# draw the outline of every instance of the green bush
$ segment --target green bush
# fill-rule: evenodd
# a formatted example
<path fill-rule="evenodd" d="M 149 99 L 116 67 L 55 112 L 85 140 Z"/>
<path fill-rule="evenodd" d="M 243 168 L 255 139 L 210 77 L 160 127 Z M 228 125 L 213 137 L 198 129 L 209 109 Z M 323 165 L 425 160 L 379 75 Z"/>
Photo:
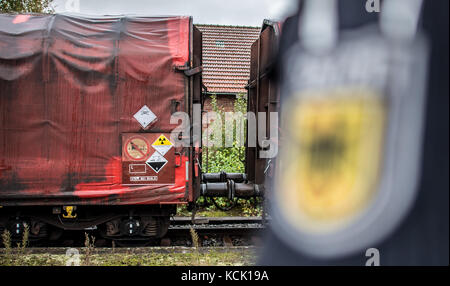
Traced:
<path fill-rule="evenodd" d="M 221 119 L 221 124 L 214 120 L 209 127 L 211 131 L 207 139 L 208 133 L 204 132 L 203 142 L 215 140 L 214 136 L 220 131 L 216 129 L 220 129 L 222 144 L 223 147 L 203 147 L 203 156 L 202 160 L 205 166 L 203 172 L 220 172 L 220 171 L 241 173 L 245 172 L 245 150 L 244 141 L 240 144 L 236 137 L 237 129 L 235 124 L 232 129 L 233 135 L 233 147 L 225 147 L 225 141 L 226 135 L 225 120 L 225 112 L 223 108 L 218 105 L 216 95 L 211 95 L 211 103 L 212 109 Z M 234 104 L 234 112 L 240 112 L 244 115 L 247 111 L 247 102 L 245 94 L 238 94 Z M 246 122 L 244 118 L 244 127 Z M 245 133 L 245 126 L 244 128 L 244 135 Z"/>
<path fill-rule="evenodd" d="M 217 95 L 211 95 L 211 102 L 212 110 L 216 113 L 222 122 L 213 121 L 209 127 L 210 132 L 203 132 L 203 143 L 214 140 L 215 134 L 221 133 L 222 147 L 207 147 L 205 143 L 203 146 L 203 156 L 202 160 L 204 165 L 203 172 L 218 172 L 223 171 L 228 172 L 245 173 L 245 148 L 244 143 L 246 131 L 246 121 L 245 116 L 243 119 L 244 133 L 244 138 L 239 138 L 240 130 L 237 125 L 237 120 L 234 124 L 232 129 L 226 129 L 225 111 L 217 102 Z M 252 199 L 247 200 L 243 199 L 235 200 L 236 206 L 232 213 L 247 216 L 261 215 L 262 210 L 260 204 L 260 199 Z M 234 104 L 234 113 L 246 114 L 247 110 L 247 99 L 245 94 L 237 94 Z M 211 203 L 211 199 L 200 198 L 197 202 L 203 210 L 213 213 L 217 211 L 215 205 Z M 215 198 L 217 204 L 223 207 L 228 207 L 231 203 L 227 198 Z M 225 147 L 226 138 L 230 131 L 233 137 L 232 147 Z"/>
<path fill-rule="evenodd" d="M 202 171 L 206 173 L 211 173 L 223 171 L 228 172 L 245 173 L 245 148 L 244 144 L 245 136 L 239 141 L 236 135 L 240 131 L 235 124 L 232 129 L 226 129 L 225 124 L 225 110 L 218 104 L 216 95 L 211 95 L 211 101 L 212 111 L 216 112 L 217 116 L 221 119 L 221 122 L 213 121 L 209 127 L 210 132 L 203 132 L 203 144 Z M 199 208 L 199 214 L 207 216 L 226 216 L 226 215 L 251 216 L 262 215 L 261 198 L 239 199 L 234 201 L 236 207 L 229 211 L 221 211 L 213 204 L 213 200 L 223 208 L 227 208 L 232 203 L 226 198 L 207 198 L 201 197 L 196 201 Z M 247 110 L 247 100 L 245 94 L 238 94 L 234 103 L 234 112 L 239 113 L 246 114 Z M 222 147 L 207 147 L 206 142 L 213 141 L 216 134 L 221 134 Z M 225 147 L 225 140 L 227 133 L 232 132 L 233 137 L 232 147 Z M 178 207 L 178 213 L 182 215 L 189 215 L 185 205 Z M 246 135 L 246 120 L 244 116 L 243 121 L 244 129 L 242 134 Z"/>

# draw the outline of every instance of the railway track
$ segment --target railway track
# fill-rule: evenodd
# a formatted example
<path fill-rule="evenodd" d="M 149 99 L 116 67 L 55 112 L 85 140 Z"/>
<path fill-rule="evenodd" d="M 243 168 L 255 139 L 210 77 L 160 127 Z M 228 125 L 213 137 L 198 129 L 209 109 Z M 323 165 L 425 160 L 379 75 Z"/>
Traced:
<path fill-rule="evenodd" d="M 174 232 L 186 230 L 194 229 L 198 232 L 202 232 L 202 233 L 210 231 L 221 232 L 234 232 L 238 233 L 243 232 L 254 232 L 259 231 L 264 229 L 267 223 L 267 220 L 264 220 L 260 217 L 205 217 L 192 219 L 187 217 L 173 217 L 171 220 L 171 224 L 169 228 L 169 232 Z"/>
<path fill-rule="evenodd" d="M 235 216 L 231 216 L 229 217 L 195 217 L 193 221 L 195 225 L 210 224 L 216 225 L 227 224 L 252 224 L 250 223 L 259 224 L 264 224 L 270 221 L 270 217 L 264 219 L 260 216 L 247 217 Z M 171 218 L 172 225 L 188 225 L 193 223 L 191 217 L 186 217 L 176 216 Z"/>
<path fill-rule="evenodd" d="M 191 229 L 195 230 L 199 237 L 199 242 L 201 246 L 240 246 L 255 245 L 259 244 L 262 235 L 268 221 L 260 217 L 205 217 L 192 219 L 188 217 L 175 217 L 171 219 L 171 223 L 166 237 L 161 240 L 161 245 L 166 246 L 175 244 L 178 245 L 180 239 L 183 244 L 183 237 L 185 245 L 190 245 L 191 241 Z"/>
<path fill-rule="evenodd" d="M 235 252 L 244 251 L 256 251 L 258 248 L 254 246 L 234 246 L 225 248 L 223 247 L 213 247 L 193 249 L 192 247 L 182 246 L 174 246 L 166 247 L 155 246 L 151 247 L 124 247 L 116 248 L 106 247 L 96 248 L 92 250 L 94 254 L 108 254 L 112 253 L 117 254 L 150 254 L 155 253 L 162 254 L 185 253 L 191 253 L 195 251 L 199 253 L 207 253 L 211 251 L 222 252 L 227 252 L 231 251 Z M 67 250 L 67 247 L 31 247 L 26 249 L 26 253 L 39 254 L 65 254 Z M 0 255 L 4 254 L 5 250 L 0 248 Z M 77 248 L 81 251 L 84 252 L 83 248 Z M 13 248 L 12 252 L 16 252 Z"/>
<path fill-rule="evenodd" d="M 193 220 L 189 217 L 180 217 L 176 216 L 171 218 L 170 226 L 166 235 L 161 239 L 129 240 L 126 238 L 122 240 L 111 241 L 103 238 L 94 230 L 78 231 L 66 231 L 61 239 L 54 241 L 30 241 L 30 247 L 83 247 L 85 242 L 84 232 L 95 238 L 95 246 L 101 248 L 116 247 L 131 247 L 135 248 L 144 246 L 163 247 L 192 247 L 192 236 L 191 229 L 193 229 L 198 236 L 199 245 L 203 247 L 242 247 L 259 245 L 262 236 L 267 224 L 271 220 L 258 217 L 197 217 Z"/>

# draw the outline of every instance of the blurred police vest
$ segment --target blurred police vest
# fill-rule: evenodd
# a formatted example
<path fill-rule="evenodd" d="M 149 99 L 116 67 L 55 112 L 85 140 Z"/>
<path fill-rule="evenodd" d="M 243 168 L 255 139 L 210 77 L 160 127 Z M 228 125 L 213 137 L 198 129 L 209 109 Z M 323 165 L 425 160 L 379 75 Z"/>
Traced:
<path fill-rule="evenodd" d="M 281 137 L 271 210 L 273 221 L 260 262 L 264 265 L 418 265 L 448 264 L 448 206 L 448 1 L 395 0 L 375 1 L 349 1 L 309 0 L 300 2 L 299 13 L 284 22 L 276 71 L 281 91 Z"/>

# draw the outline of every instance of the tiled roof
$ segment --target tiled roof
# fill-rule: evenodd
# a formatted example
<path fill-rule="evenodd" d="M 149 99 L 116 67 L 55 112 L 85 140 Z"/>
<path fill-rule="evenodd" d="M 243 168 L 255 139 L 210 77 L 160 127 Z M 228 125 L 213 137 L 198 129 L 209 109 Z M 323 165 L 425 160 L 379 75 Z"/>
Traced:
<path fill-rule="evenodd" d="M 203 58 L 203 81 L 209 92 L 226 93 L 246 93 L 245 85 L 248 83 L 250 72 L 250 52 L 252 43 L 258 39 L 260 28 L 256 27 L 232 26 L 210 25 L 195 25 L 202 32 Z"/>

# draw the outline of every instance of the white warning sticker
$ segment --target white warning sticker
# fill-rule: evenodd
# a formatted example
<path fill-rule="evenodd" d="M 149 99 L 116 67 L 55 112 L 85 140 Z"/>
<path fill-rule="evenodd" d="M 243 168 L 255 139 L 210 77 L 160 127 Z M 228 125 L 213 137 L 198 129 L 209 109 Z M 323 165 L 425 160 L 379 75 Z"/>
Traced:
<path fill-rule="evenodd" d="M 156 150 L 162 155 L 165 155 L 173 146 L 173 145 L 169 140 L 169 139 L 162 134 L 154 141 L 156 142 L 153 142 L 152 147 Z"/>
<path fill-rule="evenodd" d="M 157 181 L 158 179 L 158 177 L 156 176 L 130 176 L 130 182 L 134 182 L 149 181 Z"/>
<path fill-rule="evenodd" d="M 144 129 L 152 122 L 157 118 L 155 114 L 152 112 L 148 106 L 144 105 L 133 117 L 135 118 Z"/>
<path fill-rule="evenodd" d="M 153 170 L 157 173 L 167 164 L 168 160 L 163 157 L 164 156 L 157 152 L 154 152 L 145 163 Z"/>

